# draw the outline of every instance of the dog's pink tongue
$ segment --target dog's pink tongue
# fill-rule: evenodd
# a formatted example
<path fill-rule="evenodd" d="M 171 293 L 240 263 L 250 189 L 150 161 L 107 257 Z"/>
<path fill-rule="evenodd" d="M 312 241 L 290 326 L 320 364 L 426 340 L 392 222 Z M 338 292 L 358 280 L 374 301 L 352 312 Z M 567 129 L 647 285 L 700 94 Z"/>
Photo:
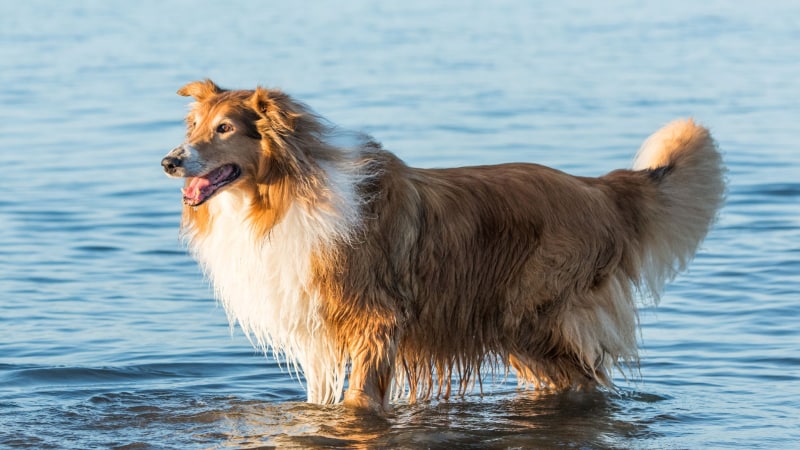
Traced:
<path fill-rule="evenodd" d="M 188 183 L 182 190 L 185 202 L 194 204 L 199 203 L 202 199 L 202 190 L 212 184 L 207 178 L 201 177 L 188 178 Z"/>

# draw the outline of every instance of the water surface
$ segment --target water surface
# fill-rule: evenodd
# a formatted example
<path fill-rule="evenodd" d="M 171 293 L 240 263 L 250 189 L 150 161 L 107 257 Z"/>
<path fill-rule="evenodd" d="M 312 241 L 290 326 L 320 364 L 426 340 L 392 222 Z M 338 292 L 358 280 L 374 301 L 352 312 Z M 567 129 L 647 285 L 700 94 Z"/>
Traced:
<path fill-rule="evenodd" d="M 462 447 L 697 448 L 786 448 L 798 442 L 800 394 L 800 154 L 796 146 L 800 84 L 800 6 L 795 2 L 671 2 L 662 5 L 620 0 L 590 4 L 586 2 L 349 2 L 345 5 L 253 1 L 251 5 L 146 0 L 137 2 L 7 2 L 0 6 L 0 262 L 0 446 L 46 448 L 196 448 L 278 446 Z M 238 329 L 231 329 L 199 271 L 178 240 L 179 184 L 160 173 L 159 158 L 182 140 L 186 100 L 173 93 L 186 82 L 206 77 L 232 88 L 282 87 L 340 126 L 367 131 L 411 164 L 430 167 L 522 161 L 539 162 L 585 176 L 627 166 L 644 137 L 674 117 L 693 116 L 711 128 L 725 154 L 730 180 L 727 206 L 690 269 L 668 288 L 659 307 L 641 310 L 641 368 L 617 380 L 619 391 L 546 395 L 518 391 L 512 376 L 464 399 L 411 406 L 401 403 L 388 418 L 358 417 L 338 406 L 306 406 L 301 384 L 273 361 L 255 352 Z"/>

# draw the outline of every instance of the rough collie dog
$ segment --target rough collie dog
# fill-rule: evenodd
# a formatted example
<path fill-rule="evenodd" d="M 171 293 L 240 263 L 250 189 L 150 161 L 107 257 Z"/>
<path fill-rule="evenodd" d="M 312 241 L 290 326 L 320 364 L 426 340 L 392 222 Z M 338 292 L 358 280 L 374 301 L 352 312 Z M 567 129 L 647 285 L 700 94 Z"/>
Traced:
<path fill-rule="evenodd" d="M 489 369 L 514 369 L 520 381 L 536 387 L 559 390 L 611 384 L 612 370 L 637 361 L 637 296 L 657 297 L 664 284 L 686 267 L 714 220 L 723 198 L 724 178 L 721 157 L 708 131 L 690 120 L 674 121 L 650 137 L 641 148 L 631 170 L 618 170 L 597 178 L 578 177 L 539 165 L 523 163 L 440 169 L 411 168 L 368 136 L 342 133 L 285 93 L 270 89 L 224 90 L 208 80 L 189 83 L 177 92 L 195 99 L 187 118 L 187 139 L 161 161 L 167 175 L 184 178 L 182 232 L 194 257 L 201 263 L 231 321 L 237 322 L 254 345 L 282 357 L 306 379 L 309 402 L 345 404 L 379 410 L 388 408 L 392 393 L 414 400 L 465 392 Z"/>

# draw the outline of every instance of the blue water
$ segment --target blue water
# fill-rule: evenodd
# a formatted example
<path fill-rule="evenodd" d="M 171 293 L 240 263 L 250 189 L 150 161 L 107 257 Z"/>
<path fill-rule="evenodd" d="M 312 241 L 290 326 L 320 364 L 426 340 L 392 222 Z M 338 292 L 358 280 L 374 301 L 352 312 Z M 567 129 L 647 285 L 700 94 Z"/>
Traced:
<path fill-rule="evenodd" d="M 69 448 L 185 448 L 365 445 L 369 447 L 787 448 L 800 442 L 800 157 L 797 144 L 800 115 L 800 2 L 585 1 L 319 2 L 138 2 L 3 1 L 0 5 L 0 280 L 0 447 Z M 628 164 L 644 137 L 674 117 L 693 116 L 713 130 L 729 167 L 728 203 L 689 271 L 669 286 L 659 307 L 641 310 L 641 368 L 617 380 L 619 391 L 546 395 L 518 391 L 512 376 L 462 399 L 411 406 L 401 403 L 387 419 L 355 416 L 339 406 L 306 406 L 300 382 L 253 349 L 238 329 L 231 329 L 197 267 L 178 240 L 180 185 L 161 174 L 160 158 L 182 140 L 186 100 L 173 93 L 186 82 L 208 76 L 225 87 L 252 88 L 259 84 L 283 88 L 340 126 L 367 131 L 411 164 L 428 167 L 522 161 L 538 162 L 582 175 L 597 175 Z"/>

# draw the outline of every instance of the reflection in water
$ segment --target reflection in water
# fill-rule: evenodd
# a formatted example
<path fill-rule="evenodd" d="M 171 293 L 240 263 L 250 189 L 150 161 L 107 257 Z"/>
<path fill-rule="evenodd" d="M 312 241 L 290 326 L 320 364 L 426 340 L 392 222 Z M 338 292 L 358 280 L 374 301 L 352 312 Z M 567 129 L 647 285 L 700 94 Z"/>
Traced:
<path fill-rule="evenodd" d="M 373 447 L 391 430 L 391 419 L 372 415 L 358 414 L 340 405 L 325 406 L 302 403 L 286 403 L 282 404 L 249 402 L 241 404 L 233 404 L 229 410 L 220 413 L 218 427 L 229 430 L 225 433 L 225 442 L 231 446 L 242 447 L 265 445 L 315 447 L 319 446 L 348 447 Z"/>
<path fill-rule="evenodd" d="M 444 402 L 411 405 L 401 404 L 387 417 L 359 414 L 341 406 L 320 406 L 301 403 L 275 404 L 248 403 L 231 405 L 230 409 L 221 413 L 217 425 L 226 428 L 225 439 L 230 446 L 244 447 L 266 445 L 312 447 L 331 447 L 371 448 L 378 447 L 405 448 L 433 448 L 442 447 L 481 448 L 586 446 L 594 448 L 631 446 L 631 441 L 656 434 L 647 428 L 647 421 L 630 422 L 617 418 L 624 415 L 630 420 L 630 409 L 638 409 L 638 405 L 657 402 L 664 399 L 657 396 L 635 393 L 584 392 L 554 393 L 521 392 Z"/>

